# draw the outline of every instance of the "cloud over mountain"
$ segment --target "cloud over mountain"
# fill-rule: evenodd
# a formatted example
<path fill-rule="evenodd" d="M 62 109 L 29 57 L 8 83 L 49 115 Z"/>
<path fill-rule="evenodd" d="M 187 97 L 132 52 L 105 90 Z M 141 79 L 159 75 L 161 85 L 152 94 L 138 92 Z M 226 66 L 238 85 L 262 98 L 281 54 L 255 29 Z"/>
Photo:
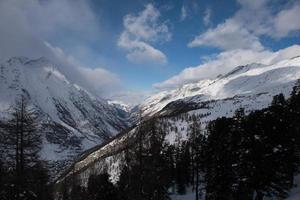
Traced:
<path fill-rule="evenodd" d="M 260 63 L 268 65 L 286 59 L 296 56 L 300 55 L 300 45 L 294 45 L 287 48 L 277 51 L 272 51 L 268 50 L 260 51 L 237 49 L 235 50 L 225 51 L 215 56 L 209 57 L 204 60 L 200 65 L 193 67 L 188 67 L 178 74 L 160 83 L 157 83 L 153 85 L 155 88 L 163 90 L 178 87 L 188 83 L 196 82 L 202 79 L 207 79 L 214 78 L 221 74 L 225 74 L 233 69 L 238 66 L 243 65 L 254 63 Z"/>
<path fill-rule="evenodd" d="M 204 48 L 215 48 L 222 51 L 216 54 L 202 57 L 201 65 L 186 68 L 178 74 L 162 82 L 152 85 L 156 88 L 163 89 L 176 87 L 188 83 L 198 81 L 202 79 L 215 77 L 220 74 L 224 74 L 239 65 L 244 65 L 255 62 L 266 64 L 271 64 L 276 60 L 284 59 L 295 56 L 300 55 L 300 46 L 296 45 L 285 48 L 278 51 L 269 48 L 262 43 L 262 38 L 266 37 L 277 40 L 288 37 L 300 31 L 300 24 L 298 19 L 300 18 L 300 4 L 296 1 L 287 2 L 281 6 L 276 6 L 269 0 L 238 0 L 237 2 L 240 7 L 233 15 L 222 22 L 208 29 L 194 37 L 188 44 L 188 47 L 193 48 L 197 47 Z M 205 16 L 208 14 L 204 12 Z"/>
<path fill-rule="evenodd" d="M 59 64 L 62 70 L 68 75 L 70 80 L 80 84 L 89 89 L 95 90 L 100 93 L 108 91 L 115 87 L 120 83 L 120 79 L 114 74 L 98 66 L 91 68 L 91 66 L 83 66 L 79 60 L 71 54 L 65 52 L 61 47 L 51 44 L 51 42 L 56 40 L 64 35 L 68 35 L 67 40 L 74 46 L 72 47 L 83 45 L 88 41 L 96 41 L 101 33 L 101 29 L 97 20 L 97 17 L 87 1 L 53 0 L 46 1 L 32 0 L 24 1 L 11 0 L 7 1 L 0 1 L 0 36 L 0 61 L 3 62 L 13 56 L 25 56 L 31 58 L 45 57 Z"/>

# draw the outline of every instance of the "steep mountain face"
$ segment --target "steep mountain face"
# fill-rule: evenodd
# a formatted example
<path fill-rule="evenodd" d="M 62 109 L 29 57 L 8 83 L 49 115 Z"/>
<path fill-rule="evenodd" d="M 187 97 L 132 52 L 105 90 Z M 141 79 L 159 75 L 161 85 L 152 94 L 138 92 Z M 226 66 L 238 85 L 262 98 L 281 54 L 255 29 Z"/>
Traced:
<path fill-rule="evenodd" d="M 273 98 L 277 94 L 282 93 L 288 97 L 291 92 L 293 87 L 298 79 L 300 79 L 300 57 L 295 57 L 269 66 L 258 64 L 254 64 L 238 67 L 229 73 L 212 80 L 203 80 L 193 84 L 187 84 L 180 88 L 174 90 L 161 92 L 149 98 L 140 105 L 140 108 L 145 121 L 150 117 L 159 116 L 167 125 L 165 141 L 170 144 L 174 144 L 178 139 L 183 140 L 187 139 L 188 131 L 188 126 L 191 122 L 189 116 L 194 115 L 198 116 L 204 126 L 210 121 L 222 116 L 231 117 L 238 108 L 245 108 L 246 113 L 255 110 L 264 108 L 270 105 Z M 95 173 L 100 173 L 104 171 L 109 173 L 113 182 L 116 182 L 122 169 L 122 163 L 124 163 L 124 147 L 135 142 L 137 127 L 132 129 L 120 135 L 110 142 L 104 145 L 96 147 L 90 151 L 87 152 L 74 163 L 71 171 L 70 169 L 57 180 L 57 183 L 61 182 L 64 178 L 69 177 L 74 173 L 79 176 L 84 186 L 90 174 Z"/>
<path fill-rule="evenodd" d="M 126 112 L 115 106 L 108 104 L 105 100 L 97 98 L 81 87 L 68 81 L 66 77 L 58 70 L 56 66 L 44 58 L 33 60 L 22 58 L 13 58 L 0 65 L 0 119 L 9 117 L 10 108 L 13 104 L 19 95 L 24 95 L 29 100 L 29 104 L 39 113 L 39 119 L 43 134 L 43 143 L 42 155 L 45 159 L 54 161 L 70 159 L 79 153 L 108 139 L 129 126 Z"/>

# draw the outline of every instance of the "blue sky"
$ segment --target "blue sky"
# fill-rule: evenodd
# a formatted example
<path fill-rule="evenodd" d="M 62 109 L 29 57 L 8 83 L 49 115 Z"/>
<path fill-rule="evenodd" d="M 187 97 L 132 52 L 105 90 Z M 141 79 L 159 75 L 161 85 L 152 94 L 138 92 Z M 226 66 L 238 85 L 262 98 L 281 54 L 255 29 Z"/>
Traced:
<path fill-rule="evenodd" d="M 124 0 L 120 5 L 120 1 L 112 0 L 105 0 L 101 1 L 91 1 L 91 6 L 97 15 L 103 36 L 99 36 L 99 43 L 92 42 L 89 46 L 91 49 L 91 54 L 81 60 L 89 66 L 102 66 L 119 75 L 128 88 L 139 89 L 151 89 L 153 83 L 162 81 L 173 75 L 177 74 L 184 68 L 190 66 L 196 66 L 201 61 L 201 57 L 216 53 L 221 51 L 215 48 L 189 48 L 186 44 L 190 41 L 199 33 L 204 31 L 208 28 L 203 23 L 203 18 L 207 9 L 214 9 L 214 12 L 221 14 L 211 16 L 211 23 L 220 23 L 227 17 L 231 16 L 238 7 L 236 1 L 144 1 Z M 123 23 L 124 17 L 129 14 L 138 15 L 142 12 L 149 3 L 155 7 L 160 13 L 159 22 L 168 24 L 169 31 L 172 35 L 170 41 L 160 41 L 153 44 L 154 47 L 162 51 L 167 56 L 167 63 L 151 62 L 131 62 L 126 57 L 126 51 L 117 46 L 117 42 L 124 29 Z M 181 20 L 181 10 L 184 5 L 189 13 L 185 20 Z M 62 41 L 57 41 L 54 45 L 60 45 Z"/>
<path fill-rule="evenodd" d="M 194 82 L 204 78 L 212 78 L 220 74 L 228 72 L 236 66 L 253 62 L 259 62 L 267 64 L 300 54 L 300 19 L 300 0 L 294 0 L 183 0 L 159 0 L 155 1 L 141 0 L 88 0 L 84 1 L 76 0 L 31 0 L 25 1 L 5 0 L 0 2 L 0 26 L 7 28 L 0 30 L 0 61 L 12 56 L 23 56 L 34 57 L 44 56 L 73 66 L 73 71 L 77 71 L 82 77 L 72 75 L 71 68 L 65 69 L 71 78 L 76 76 L 75 82 L 81 79 L 81 84 L 91 88 L 104 95 L 111 95 L 119 93 L 149 91 L 156 89 L 167 89 L 177 87 L 183 84 Z"/>

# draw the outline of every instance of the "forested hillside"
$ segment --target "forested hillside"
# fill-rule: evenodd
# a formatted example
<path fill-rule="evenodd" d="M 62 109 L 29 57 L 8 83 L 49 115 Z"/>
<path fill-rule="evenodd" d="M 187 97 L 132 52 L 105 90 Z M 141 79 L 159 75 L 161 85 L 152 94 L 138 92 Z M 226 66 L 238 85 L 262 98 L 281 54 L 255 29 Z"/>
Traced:
<path fill-rule="evenodd" d="M 103 169 L 93 175 L 92 170 L 87 178 L 86 184 L 81 181 L 80 172 L 76 173 L 69 172 L 70 177 L 59 183 L 59 191 L 64 191 L 57 196 L 61 199 L 67 199 L 73 195 L 81 199 L 88 198 L 95 199 L 168 199 L 176 194 L 177 198 L 186 194 L 192 199 L 205 199 L 209 200 L 226 199 L 252 199 L 261 200 L 267 198 L 283 199 L 288 197 L 291 189 L 296 186 L 294 179 L 299 172 L 300 160 L 300 132 L 300 82 L 298 81 L 291 94 L 290 98 L 286 99 L 282 94 L 276 95 L 269 107 L 246 114 L 243 108 L 238 109 L 232 117 L 221 117 L 204 126 L 201 122 L 201 116 L 194 115 L 186 118 L 188 123 L 186 140 L 178 137 L 173 143 L 165 139 L 172 126 L 167 119 L 155 117 L 142 122 L 135 129 L 135 136 L 130 138 L 131 142 L 124 151 L 118 152 L 119 158 L 123 163 L 120 168 L 119 178 L 112 181 L 111 177 L 107 170 Z M 173 130 L 177 133 L 182 130 Z"/>

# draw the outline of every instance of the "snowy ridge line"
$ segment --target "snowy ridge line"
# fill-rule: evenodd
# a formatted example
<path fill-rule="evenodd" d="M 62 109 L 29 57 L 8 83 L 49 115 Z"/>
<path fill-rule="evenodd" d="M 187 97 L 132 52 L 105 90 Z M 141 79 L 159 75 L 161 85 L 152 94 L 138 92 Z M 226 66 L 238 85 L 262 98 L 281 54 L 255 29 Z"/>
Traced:
<path fill-rule="evenodd" d="M 110 138 L 106 141 L 87 150 L 78 155 L 77 157 L 70 166 L 53 181 L 54 184 L 57 184 L 63 180 L 71 176 L 80 174 L 91 166 L 98 162 L 98 161 L 117 154 L 125 150 L 131 146 L 135 141 L 134 138 L 135 138 L 135 134 L 134 130 L 138 127 L 138 124 L 142 123 L 148 120 L 150 120 L 154 118 L 158 119 L 162 119 L 167 117 L 171 117 L 171 114 L 170 116 L 166 115 L 156 115 L 154 116 L 148 116 L 143 118 L 139 123 L 128 128 L 122 131 L 118 134 Z M 80 167 L 74 171 L 75 168 L 78 163 L 82 162 L 94 153 L 103 149 L 107 147 L 109 145 L 110 145 L 114 147 L 117 146 L 118 148 L 117 149 L 112 151 L 106 152 L 99 157 L 95 158 L 93 161 L 88 163 L 83 166 Z M 122 145 L 122 141 L 124 145 L 119 148 L 118 145 Z M 132 135 L 129 134 L 132 132 Z M 186 112 L 181 112 L 184 113 Z"/>
<path fill-rule="evenodd" d="M 195 102 L 201 102 L 209 100 L 217 100 L 235 96 L 236 95 L 248 95 L 266 92 L 273 94 L 277 93 L 278 87 L 281 87 L 290 82 L 293 82 L 300 77 L 300 57 L 299 56 L 280 61 L 274 64 L 268 65 L 259 64 L 255 63 L 237 67 L 228 73 L 213 79 L 204 79 L 197 82 L 187 84 L 175 89 L 163 91 L 153 95 L 146 99 L 140 106 L 143 116 L 149 115 L 153 115 L 160 111 L 168 104 L 177 100 L 191 100 Z M 199 99 L 192 99 L 197 95 Z M 281 88 L 282 91 L 285 88 Z"/>
<path fill-rule="evenodd" d="M 91 165 L 92 165 L 102 159 L 104 159 L 111 156 L 116 154 L 126 149 L 127 147 L 126 145 L 122 148 L 106 153 L 108 154 L 103 154 L 103 156 L 97 158 L 91 162 L 77 170 L 75 172 L 73 171 L 76 165 L 77 164 L 83 161 L 93 153 L 98 151 L 110 144 L 110 143 L 121 140 L 123 136 L 127 136 L 128 133 L 136 128 L 137 125 L 135 125 L 122 131 L 118 134 L 110 138 L 106 141 L 87 150 L 81 153 L 74 161 L 64 172 L 60 174 L 61 175 L 52 182 L 56 184 L 60 182 L 64 179 L 70 177 L 68 176 L 77 175 L 86 170 Z"/>

